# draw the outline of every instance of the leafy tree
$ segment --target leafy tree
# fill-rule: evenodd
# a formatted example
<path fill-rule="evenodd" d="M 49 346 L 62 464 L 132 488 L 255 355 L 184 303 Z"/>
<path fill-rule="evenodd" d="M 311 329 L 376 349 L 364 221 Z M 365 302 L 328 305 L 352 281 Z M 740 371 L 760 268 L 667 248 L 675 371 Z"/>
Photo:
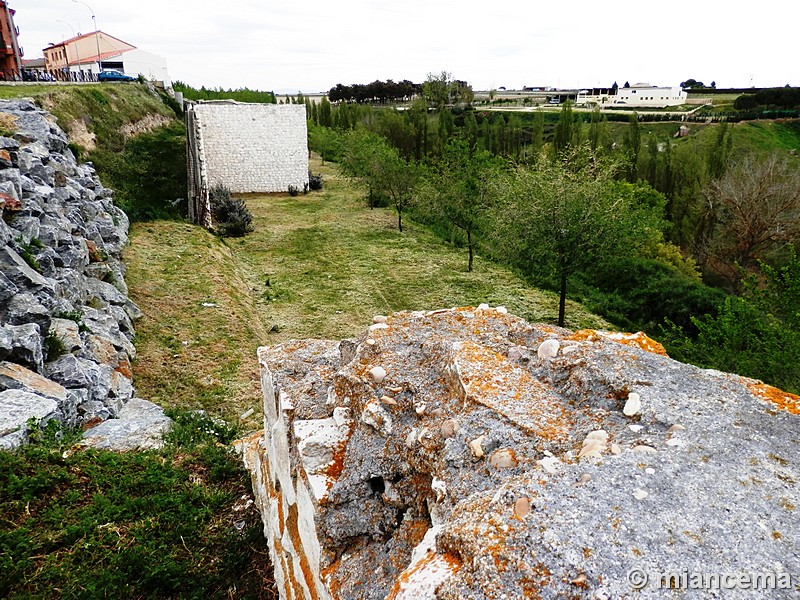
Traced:
<path fill-rule="evenodd" d="M 493 192 L 490 183 L 493 175 L 500 169 L 501 161 L 486 150 L 480 150 L 473 153 L 467 141 L 463 140 L 453 140 L 445 147 L 441 158 L 434 169 L 426 179 L 421 191 L 421 201 L 425 201 L 435 213 L 442 216 L 452 225 L 465 233 L 468 252 L 468 271 L 473 271 L 475 238 L 476 231 L 492 205 Z"/>
<path fill-rule="evenodd" d="M 327 98 L 323 97 L 320 102 L 319 111 L 319 124 L 325 127 L 332 127 L 333 125 L 332 114 L 331 109 L 331 105 Z"/>
<path fill-rule="evenodd" d="M 537 158 L 544 144 L 544 112 L 538 109 L 535 113 L 533 123 L 531 137 L 531 143 L 533 156 Z"/>
<path fill-rule="evenodd" d="M 555 130 L 554 141 L 554 147 L 557 153 L 563 153 L 570 145 L 572 140 L 573 134 L 574 119 L 571 102 L 568 101 L 563 104 Z"/>
<path fill-rule="evenodd" d="M 333 129 L 319 125 L 313 125 L 308 128 L 308 138 L 309 148 L 317 153 L 321 156 L 323 163 L 327 160 L 331 161 L 335 161 L 339 160 L 342 146 L 342 137 L 341 133 Z"/>
<path fill-rule="evenodd" d="M 452 112 L 447 107 L 441 107 L 438 112 L 438 126 L 437 151 L 441 153 L 444 147 L 453 135 L 454 127 L 454 120 Z"/>
<path fill-rule="evenodd" d="M 375 207 L 378 198 L 385 197 L 394 205 L 398 215 L 398 228 L 402 233 L 402 213 L 410 206 L 413 199 L 413 191 L 419 177 L 419 167 L 417 163 L 403 159 L 397 149 L 389 144 L 384 137 L 362 128 L 346 134 L 341 164 L 347 175 L 364 183 L 368 190 L 368 201 L 371 208 Z"/>
<path fill-rule="evenodd" d="M 637 113 L 632 113 L 629 118 L 629 125 L 625 140 L 627 154 L 628 172 L 628 178 L 631 183 L 635 182 L 638 178 L 638 163 L 641 146 L 641 130 Z"/>
<path fill-rule="evenodd" d="M 590 119 L 588 138 L 590 147 L 592 151 L 596 151 L 604 145 L 607 135 L 607 121 L 605 117 L 601 112 L 599 107 L 595 107 L 592 111 Z"/>
<path fill-rule="evenodd" d="M 464 119 L 463 135 L 469 146 L 470 152 L 474 152 L 477 147 L 479 135 L 478 124 L 475 116 L 472 112 L 468 112 Z"/>
<path fill-rule="evenodd" d="M 429 73 L 425 81 L 422 85 L 422 93 L 424 97 L 429 103 L 438 108 L 445 106 L 448 102 L 450 97 L 451 73 L 442 70 L 440 73 Z"/>
<path fill-rule="evenodd" d="M 373 132 L 363 129 L 348 131 L 343 140 L 340 164 L 344 172 L 349 178 L 362 182 L 367 188 L 367 200 L 370 208 L 374 208 L 378 205 L 384 190 L 381 174 L 381 167 L 389 158 L 391 148 L 385 138 Z"/>
<path fill-rule="evenodd" d="M 428 106 L 426 100 L 421 97 L 413 101 L 410 112 L 410 119 L 414 132 L 415 157 L 419 161 L 428 156 Z"/>
<path fill-rule="evenodd" d="M 652 207 L 635 205 L 630 196 L 616 192 L 612 186 L 614 166 L 586 152 L 572 151 L 553 161 L 540 161 L 535 169 L 520 168 L 512 174 L 499 179 L 498 192 L 503 199 L 504 206 L 495 228 L 496 242 L 517 260 L 532 277 L 543 270 L 557 277 L 560 296 L 558 324 L 563 326 L 565 322 L 565 301 L 569 276 L 610 256 L 622 256 L 635 252 L 643 240 L 651 238 L 651 229 L 660 216 Z"/>
<path fill-rule="evenodd" d="M 414 200 L 414 192 L 420 177 L 421 169 L 419 164 L 402 158 L 395 149 L 391 147 L 390 151 L 383 156 L 383 161 L 379 166 L 379 175 L 382 180 L 382 187 L 391 200 L 397 213 L 398 221 L 398 231 L 403 232 L 402 215 L 412 204 Z"/>
<path fill-rule="evenodd" d="M 396 148 L 398 149 L 403 157 L 407 159 L 414 158 L 416 153 L 415 130 L 412 123 L 407 117 L 396 110 L 389 108 L 378 111 L 370 126 L 370 129 L 383 136 Z"/>

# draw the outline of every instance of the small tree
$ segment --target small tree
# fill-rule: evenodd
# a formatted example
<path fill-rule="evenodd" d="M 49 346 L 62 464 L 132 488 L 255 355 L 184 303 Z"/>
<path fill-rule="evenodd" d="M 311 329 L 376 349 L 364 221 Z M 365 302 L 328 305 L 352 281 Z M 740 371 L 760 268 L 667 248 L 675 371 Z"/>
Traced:
<path fill-rule="evenodd" d="M 344 137 L 342 148 L 340 164 L 345 174 L 350 178 L 362 182 L 367 188 L 367 198 L 370 208 L 375 208 L 378 203 L 378 199 L 383 192 L 381 173 L 381 166 L 386 160 L 391 151 L 389 144 L 382 136 L 363 129 L 358 129 L 347 133 Z"/>
<path fill-rule="evenodd" d="M 721 178 L 711 181 L 705 191 L 709 223 L 702 243 L 707 265 L 731 284 L 734 290 L 738 290 L 743 273 L 753 272 L 759 260 L 766 260 L 770 254 L 783 248 L 786 244 L 796 242 L 800 236 L 800 171 L 795 163 L 774 154 L 764 158 L 746 157 L 726 169 Z"/>
<path fill-rule="evenodd" d="M 371 208 L 375 208 L 377 198 L 382 197 L 389 198 L 398 213 L 398 228 L 402 233 L 402 214 L 410 205 L 413 199 L 413 191 L 419 175 L 419 168 L 417 163 L 403 159 L 396 148 L 390 145 L 384 137 L 365 130 L 355 130 L 346 136 L 342 157 L 341 166 L 348 176 L 364 183 L 368 190 L 368 201 Z"/>
<path fill-rule="evenodd" d="M 481 223 L 494 203 L 490 180 L 500 170 L 501 161 L 484 149 L 471 154 L 469 144 L 464 140 L 453 140 L 445 148 L 441 159 L 422 186 L 420 199 L 428 204 L 434 212 L 441 216 L 465 234 L 468 248 L 468 271 L 472 272 L 474 263 L 475 233 Z"/>
<path fill-rule="evenodd" d="M 403 232 L 402 217 L 403 212 L 411 206 L 414 198 L 414 191 L 420 175 L 420 168 L 417 162 L 404 160 L 394 148 L 390 148 L 390 151 L 383 155 L 379 170 L 382 188 L 392 201 L 398 216 L 398 231 Z"/>
<path fill-rule="evenodd" d="M 632 195 L 615 192 L 612 182 L 615 165 L 602 161 L 585 151 L 573 151 L 554 161 L 540 161 L 535 169 L 520 168 L 512 174 L 499 179 L 498 193 L 502 195 L 503 205 L 494 231 L 497 244 L 504 248 L 533 276 L 544 272 L 556 275 L 560 295 L 558 325 L 564 327 L 567 284 L 570 275 L 610 256 L 620 256 L 636 252 L 642 241 L 652 239 L 654 224 L 659 222 L 658 209 L 633 203 Z"/>
<path fill-rule="evenodd" d="M 557 153 L 565 152 L 571 143 L 573 135 L 574 119 L 571 102 L 568 101 L 563 104 L 556 127 L 554 137 L 554 146 Z"/>

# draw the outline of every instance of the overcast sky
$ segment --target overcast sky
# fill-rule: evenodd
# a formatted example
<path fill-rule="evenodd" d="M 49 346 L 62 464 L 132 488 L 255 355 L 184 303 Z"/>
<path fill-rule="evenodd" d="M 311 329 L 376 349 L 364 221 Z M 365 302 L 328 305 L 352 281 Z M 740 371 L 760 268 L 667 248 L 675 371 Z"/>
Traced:
<path fill-rule="evenodd" d="M 101 30 L 143 49 L 166 57 L 171 78 L 197 86 L 247 87 L 285 93 L 326 91 L 338 83 L 366 83 L 378 79 L 423 81 L 428 73 L 445 71 L 472 84 L 476 90 L 530 86 L 581 87 L 643 82 L 659 85 L 677 85 L 688 77 L 725 87 L 800 85 L 796 30 L 800 17 L 800 3 L 796 0 L 764 0 L 746 4 L 705 0 L 654 2 L 647 0 L 618 0 L 614 2 L 538 0 L 495 2 L 445 2 L 433 0 L 282 0 L 88 0 Z M 48 44 L 94 30 L 89 7 L 71 0 L 10 0 L 26 58 L 37 58 Z"/>

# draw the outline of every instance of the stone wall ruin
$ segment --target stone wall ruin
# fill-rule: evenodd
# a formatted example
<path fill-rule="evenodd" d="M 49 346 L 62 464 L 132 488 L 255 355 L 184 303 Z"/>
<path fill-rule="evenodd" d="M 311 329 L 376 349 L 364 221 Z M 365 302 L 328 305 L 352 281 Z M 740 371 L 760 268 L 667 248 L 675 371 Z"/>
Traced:
<path fill-rule="evenodd" d="M 379 316 L 358 338 L 341 342 L 318 340 L 294 341 L 259 349 L 266 430 L 240 442 L 269 540 L 278 591 L 283 599 L 359 599 L 663 598 L 659 573 L 729 573 L 774 575 L 772 589 L 726 589 L 725 598 L 775 597 L 778 589 L 788 597 L 796 584 L 787 575 L 800 573 L 797 508 L 800 504 L 797 430 L 800 425 L 800 398 L 754 380 L 682 364 L 667 357 L 659 345 L 643 335 L 570 330 L 528 323 L 504 310 L 485 306 Z M 650 584 L 629 575 L 649 574 Z"/>
<path fill-rule="evenodd" d="M 235 193 L 262 193 L 285 192 L 292 186 L 300 190 L 308 183 L 308 157 L 306 111 L 304 105 L 285 105 L 246 103 L 230 101 L 209 101 L 189 104 L 187 108 L 187 124 L 190 152 L 189 167 L 191 204 L 200 205 L 193 211 L 197 216 L 192 219 L 198 222 L 207 211 L 204 207 L 208 189 L 216 185 L 224 185 Z"/>

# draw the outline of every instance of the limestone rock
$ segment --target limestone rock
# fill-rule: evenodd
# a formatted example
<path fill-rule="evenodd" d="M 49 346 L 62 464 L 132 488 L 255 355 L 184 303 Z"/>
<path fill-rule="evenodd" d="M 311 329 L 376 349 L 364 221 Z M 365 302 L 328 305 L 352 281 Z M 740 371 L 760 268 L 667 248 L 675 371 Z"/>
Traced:
<path fill-rule="evenodd" d="M 31 418 L 43 423 L 54 417 L 57 409 L 57 402 L 51 398 L 47 398 L 30 392 L 16 389 L 0 390 L 0 449 L 14 449 L 24 442 L 27 436 L 27 424 Z"/>
<path fill-rule="evenodd" d="M 676 564 L 701 572 L 800 572 L 800 555 L 796 541 L 797 432 L 800 427 L 800 398 L 741 377 L 700 369 L 670 360 L 645 336 L 570 330 L 531 324 L 504 312 L 466 308 L 390 315 L 390 329 L 363 332 L 346 364 L 336 352 L 312 364 L 310 349 L 322 341 L 292 342 L 259 350 L 264 398 L 265 431 L 240 442 L 270 543 L 277 587 L 284 598 L 378 599 L 419 598 L 658 598 L 662 592 L 654 587 L 634 590 L 626 574 L 631 568 L 667 569 Z M 554 360 L 509 360 L 510 347 L 535 348 L 550 338 L 571 349 Z M 647 390 L 633 431 L 619 404 L 633 389 Z M 368 372 L 376 363 L 376 348 L 363 342 L 379 333 L 380 365 L 391 373 L 391 390 L 375 382 Z M 295 405 L 310 413 L 317 402 L 315 424 L 296 416 Z M 308 370 L 299 382 L 286 368 L 299 363 Z M 381 426 L 376 407 L 391 417 L 391 429 Z M 380 402 L 381 395 L 391 391 L 396 405 Z M 577 460 L 584 447 L 594 458 Z M 355 417 L 335 421 L 335 411 Z M 325 397 L 309 389 L 328 388 Z M 747 591 L 730 598 L 750 598 Z"/>
<path fill-rule="evenodd" d="M 81 444 L 85 446 L 106 450 L 123 451 L 157 449 L 163 447 L 163 437 L 171 428 L 172 420 L 164 414 L 163 409 L 151 402 L 138 398 L 132 398 L 120 411 L 117 418 L 108 420 L 84 432 Z"/>

